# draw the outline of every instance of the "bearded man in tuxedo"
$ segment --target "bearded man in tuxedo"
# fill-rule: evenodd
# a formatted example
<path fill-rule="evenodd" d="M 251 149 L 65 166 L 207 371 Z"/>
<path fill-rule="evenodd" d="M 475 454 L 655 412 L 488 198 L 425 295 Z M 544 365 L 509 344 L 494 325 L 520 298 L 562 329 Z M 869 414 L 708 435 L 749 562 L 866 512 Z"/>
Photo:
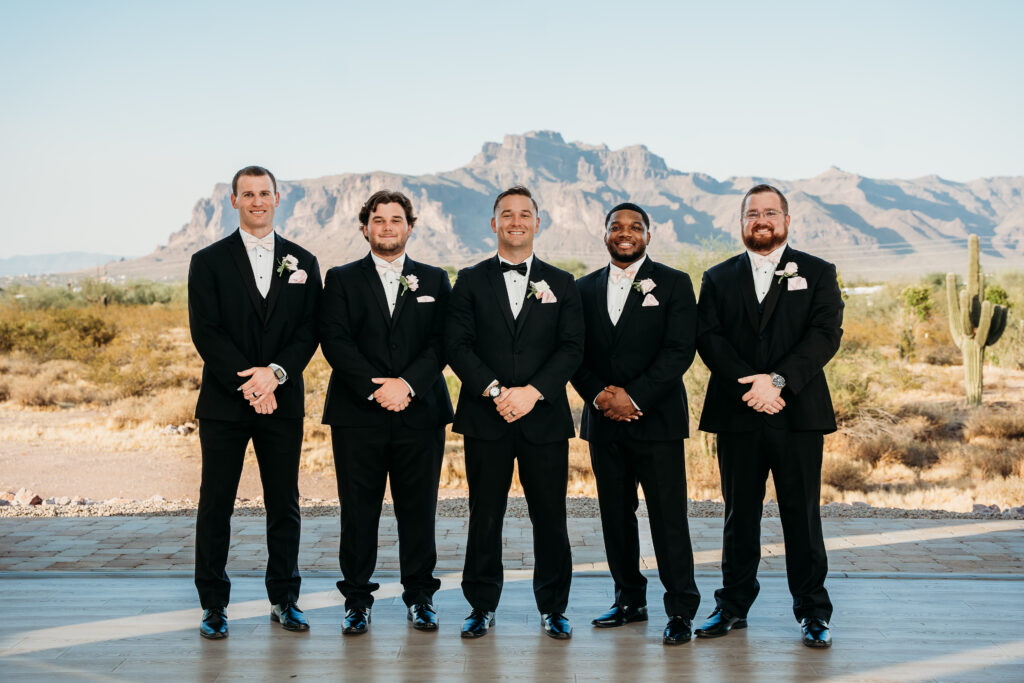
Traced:
<path fill-rule="evenodd" d="M 604 629 L 647 620 L 646 579 L 640 571 L 640 548 L 636 512 L 638 505 L 637 485 L 643 485 L 660 577 L 665 588 L 664 603 L 669 620 L 663 632 L 663 643 L 673 645 L 691 641 L 692 620 L 701 601 L 694 577 L 693 556 L 687 521 L 684 439 L 689 435 L 689 412 L 682 377 L 694 359 L 697 312 L 692 284 L 687 274 L 654 261 L 645 254 L 651 238 L 649 215 L 635 203 L 620 204 L 607 213 L 604 240 L 612 263 L 578 280 L 586 325 L 585 356 L 571 383 L 585 401 L 580 436 L 588 442 L 597 486 L 605 548 L 615 588 L 615 605 L 591 623 Z"/>
<path fill-rule="evenodd" d="M 303 432 L 304 400 L 303 371 L 317 347 L 315 314 L 321 291 L 319 264 L 311 253 L 274 232 L 274 212 L 280 200 L 275 178 L 265 167 L 249 166 L 238 171 L 232 181 L 231 205 L 239 212 L 239 230 L 192 255 L 188 278 L 188 303 L 191 338 L 204 363 L 196 411 L 202 455 L 202 477 L 196 524 L 195 582 L 204 612 L 199 632 L 204 638 L 219 639 L 228 635 L 226 608 L 230 597 L 230 582 L 225 570 L 230 540 L 230 522 L 247 446 L 252 441 L 259 467 L 267 515 L 268 560 L 265 585 L 272 606 L 270 618 L 289 631 L 305 631 L 310 627 L 297 604 L 301 580 L 298 568 L 300 529 L 298 469 Z"/>
<path fill-rule="evenodd" d="M 819 509 L 823 435 L 837 429 L 824 367 L 840 347 L 843 304 L 834 265 L 786 245 L 790 220 L 787 200 L 777 188 L 759 184 L 748 191 L 741 205 L 741 235 L 747 251 L 709 269 L 704 275 L 699 300 L 698 352 L 711 372 L 699 429 L 717 434 L 718 457 L 725 508 L 721 588 L 715 592 L 716 610 L 696 632 L 697 637 L 718 637 L 747 626 L 747 612 L 760 590 L 756 575 L 760 557 L 760 520 L 768 472 L 773 474 L 783 529 L 788 580 L 795 615 L 801 626 L 803 643 L 811 648 L 831 646 L 829 623 L 833 608 L 824 584 L 828 568 Z"/>
<path fill-rule="evenodd" d="M 492 626 L 503 583 L 501 530 L 514 468 L 516 463 L 533 524 L 535 563 L 533 588 L 543 630 L 550 638 L 571 638 L 572 625 L 565 616 L 571 580 L 572 564 L 566 521 L 566 498 L 568 471 L 568 439 L 576 434 L 565 388 L 583 355 L 584 326 L 579 294 L 572 275 L 540 260 L 533 252 L 533 243 L 540 226 L 539 209 L 528 188 L 517 186 L 500 193 L 494 203 L 491 227 L 497 238 L 497 255 L 460 272 L 449 303 L 445 340 L 448 363 L 463 382 L 452 430 L 464 436 L 470 512 L 467 551 L 462 584 L 463 592 L 472 609 L 462 626 L 462 638 L 483 637 Z"/>
<path fill-rule="evenodd" d="M 358 220 L 371 250 L 363 259 L 328 270 L 319 319 L 322 350 L 332 369 L 322 423 L 330 425 L 341 510 L 340 566 L 343 576 L 337 587 L 345 595 L 346 614 L 341 631 L 348 636 L 367 632 L 377 583 L 370 582 L 377 557 L 379 517 L 388 478 L 398 524 L 400 568 L 408 619 L 417 630 L 437 631 L 439 621 L 431 599 L 441 582 L 432 575 L 436 562 L 435 519 L 437 496 L 445 439 L 445 425 L 452 421 L 452 407 L 442 371 L 444 367 L 443 333 L 444 317 L 451 287 L 445 270 L 414 261 L 404 251 L 416 221 L 410 200 L 403 193 L 384 190 L 372 194 L 359 211 Z"/>

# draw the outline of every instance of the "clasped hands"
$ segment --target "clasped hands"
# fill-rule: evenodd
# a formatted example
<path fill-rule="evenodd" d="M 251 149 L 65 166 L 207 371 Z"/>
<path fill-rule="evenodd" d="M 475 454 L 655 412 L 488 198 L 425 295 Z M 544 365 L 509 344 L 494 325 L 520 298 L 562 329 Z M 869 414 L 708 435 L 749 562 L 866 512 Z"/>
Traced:
<path fill-rule="evenodd" d="M 372 393 L 372 398 L 378 402 L 382 407 L 390 411 L 399 412 L 405 409 L 411 401 L 409 386 L 400 378 L 393 378 L 373 377 L 371 381 L 382 386 Z"/>
<path fill-rule="evenodd" d="M 507 388 L 502 386 L 500 395 L 493 399 L 498 413 L 508 423 L 515 422 L 531 412 L 537 402 L 541 397 L 541 393 L 531 385 Z"/>
<path fill-rule="evenodd" d="M 279 384 L 273 370 L 268 367 L 253 367 L 236 373 L 238 376 L 251 378 L 239 388 L 243 396 L 255 410 L 257 414 L 270 415 L 277 409 L 276 398 L 274 392 Z"/>
<path fill-rule="evenodd" d="M 609 385 L 597 395 L 594 402 L 605 417 L 615 421 L 628 422 L 637 420 L 644 414 L 635 405 L 624 388 L 613 385 Z"/>
<path fill-rule="evenodd" d="M 748 406 L 759 412 L 770 414 L 777 414 L 787 405 L 781 397 L 781 389 L 773 385 L 769 374 L 759 374 L 739 378 L 738 382 L 742 384 L 750 384 L 751 388 L 741 398 Z"/>

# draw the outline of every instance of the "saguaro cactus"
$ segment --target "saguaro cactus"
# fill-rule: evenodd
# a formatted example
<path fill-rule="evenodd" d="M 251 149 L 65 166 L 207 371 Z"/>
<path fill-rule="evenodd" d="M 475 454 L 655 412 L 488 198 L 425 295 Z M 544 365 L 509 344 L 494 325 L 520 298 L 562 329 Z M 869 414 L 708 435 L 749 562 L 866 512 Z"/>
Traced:
<path fill-rule="evenodd" d="M 982 372 L 985 347 L 994 344 L 1003 333 L 1007 320 L 1007 308 L 984 300 L 984 279 L 979 264 L 979 242 L 977 235 L 969 235 L 969 269 L 965 288 L 957 292 L 955 273 L 948 273 L 946 282 L 949 313 L 950 330 L 955 343 L 961 349 L 965 376 L 966 397 L 968 405 L 980 405 L 982 397 Z"/>

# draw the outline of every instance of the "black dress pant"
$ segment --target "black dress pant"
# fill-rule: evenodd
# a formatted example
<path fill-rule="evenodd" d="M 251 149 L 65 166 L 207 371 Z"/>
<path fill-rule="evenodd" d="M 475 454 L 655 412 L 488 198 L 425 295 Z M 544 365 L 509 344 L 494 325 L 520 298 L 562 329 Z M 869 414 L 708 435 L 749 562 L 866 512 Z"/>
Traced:
<path fill-rule="evenodd" d="M 268 597 L 271 603 L 277 604 L 297 601 L 301 582 L 298 566 L 301 522 L 298 487 L 298 470 L 303 430 L 303 418 L 277 418 L 254 415 L 251 419 L 240 421 L 199 419 L 199 433 L 202 455 L 202 476 L 196 524 L 195 582 L 203 608 L 223 607 L 229 603 L 230 581 L 225 570 L 231 535 L 230 523 L 247 445 L 252 440 L 259 468 L 267 517 L 268 560 L 265 580 Z"/>
<path fill-rule="evenodd" d="M 472 608 L 493 612 L 498 605 L 503 584 L 502 529 L 508 494 L 516 461 L 532 524 L 535 562 L 533 588 L 537 607 L 541 613 L 564 613 L 568 603 L 572 571 L 572 561 L 566 521 L 566 499 L 568 472 L 568 441 L 540 444 L 531 443 L 523 437 L 519 425 L 514 423 L 509 438 L 492 441 L 468 437 L 464 438 L 470 514 L 467 549 L 462 584 L 463 593 Z"/>
<path fill-rule="evenodd" d="M 430 603 L 441 582 L 432 576 L 436 564 L 435 523 L 437 497 L 445 437 L 443 428 L 420 430 L 405 426 L 399 414 L 388 415 L 386 426 L 356 428 L 332 426 L 332 442 L 341 509 L 341 528 L 339 562 L 343 580 L 336 584 L 345 597 L 346 609 L 371 607 L 373 603 L 373 593 L 380 585 L 371 581 L 377 558 L 379 521 L 387 482 L 389 477 L 399 535 L 399 557 L 404 604 Z"/>
<path fill-rule="evenodd" d="M 637 492 L 638 484 L 643 486 L 660 579 L 665 589 L 664 604 L 667 615 L 693 619 L 700 604 L 700 595 L 695 583 L 692 547 L 688 528 L 684 446 L 684 440 L 664 441 L 641 441 L 623 437 L 611 442 L 589 444 L 598 493 L 603 534 L 610 572 L 615 583 L 615 600 L 618 605 L 638 606 L 647 605 L 646 580 L 640 570 L 640 546 L 636 511 L 639 504 Z"/>
<path fill-rule="evenodd" d="M 771 470 L 775 484 L 783 531 L 788 582 L 793 601 L 794 614 L 798 620 L 810 617 L 831 619 L 832 605 L 824 585 L 827 572 L 827 561 L 819 508 L 823 437 L 822 433 L 781 430 L 763 426 L 759 431 L 740 433 L 719 433 L 718 438 L 718 458 L 725 509 L 722 567 L 723 587 L 715 592 L 716 604 L 737 616 L 744 617 L 760 591 L 756 575 L 760 559 L 760 523 L 767 476 Z"/>

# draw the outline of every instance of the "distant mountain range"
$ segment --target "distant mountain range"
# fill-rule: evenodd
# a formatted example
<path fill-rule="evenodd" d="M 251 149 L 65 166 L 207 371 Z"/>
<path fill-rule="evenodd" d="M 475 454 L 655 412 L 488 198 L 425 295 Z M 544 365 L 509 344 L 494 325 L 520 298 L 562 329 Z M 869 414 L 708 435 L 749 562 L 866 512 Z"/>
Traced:
<path fill-rule="evenodd" d="M 121 255 L 99 254 L 80 252 L 65 252 L 61 253 L 10 257 L 6 258 L 0 258 L 0 276 L 12 276 L 35 275 L 66 272 L 93 269 L 113 261 L 121 259 Z"/>
<path fill-rule="evenodd" d="M 970 232 L 981 236 L 984 269 L 1024 268 L 1024 177 L 996 177 L 961 183 L 930 176 L 909 180 L 870 179 L 834 167 L 813 178 L 794 180 L 739 176 L 720 181 L 706 174 L 669 169 L 664 160 L 640 144 L 612 151 L 607 146 L 565 141 L 558 132 L 542 131 L 506 136 L 501 144 L 488 142 L 467 165 L 448 172 L 414 176 L 384 172 L 354 173 L 278 183 L 282 201 L 277 213 L 278 231 L 316 253 L 324 269 L 362 256 L 367 250 L 355 216 L 371 192 L 388 187 L 409 194 L 420 218 L 408 248 L 412 257 L 436 264 L 465 265 L 494 252 L 495 244 L 489 223 L 494 195 L 513 184 L 524 184 L 533 190 L 541 208 L 541 230 L 536 243 L 537 254 L 548 260 L 578 259 L 595 266 L 608 258 L 601 241 L 605 211 L 618 202 L 631 200 L 647 208 L 653 221 L 651 255 L 671 263 L 678 251 L 716 238 L 733 243 L 738 251 L 740 197 L 754 184 L 767 181 L 785 191 L 791 204 L 790 244 L 836 262 L 842 272 L 870 277 L 965 269 L 966 237 Z M 109 275 L 185 277 L 190 254 L 237 229 L 237 213 L 229 206 L 230 185 L 217 184 L 211 196 L 198 200 L 189 222 L 151 255 L 107 266 Z"/>

